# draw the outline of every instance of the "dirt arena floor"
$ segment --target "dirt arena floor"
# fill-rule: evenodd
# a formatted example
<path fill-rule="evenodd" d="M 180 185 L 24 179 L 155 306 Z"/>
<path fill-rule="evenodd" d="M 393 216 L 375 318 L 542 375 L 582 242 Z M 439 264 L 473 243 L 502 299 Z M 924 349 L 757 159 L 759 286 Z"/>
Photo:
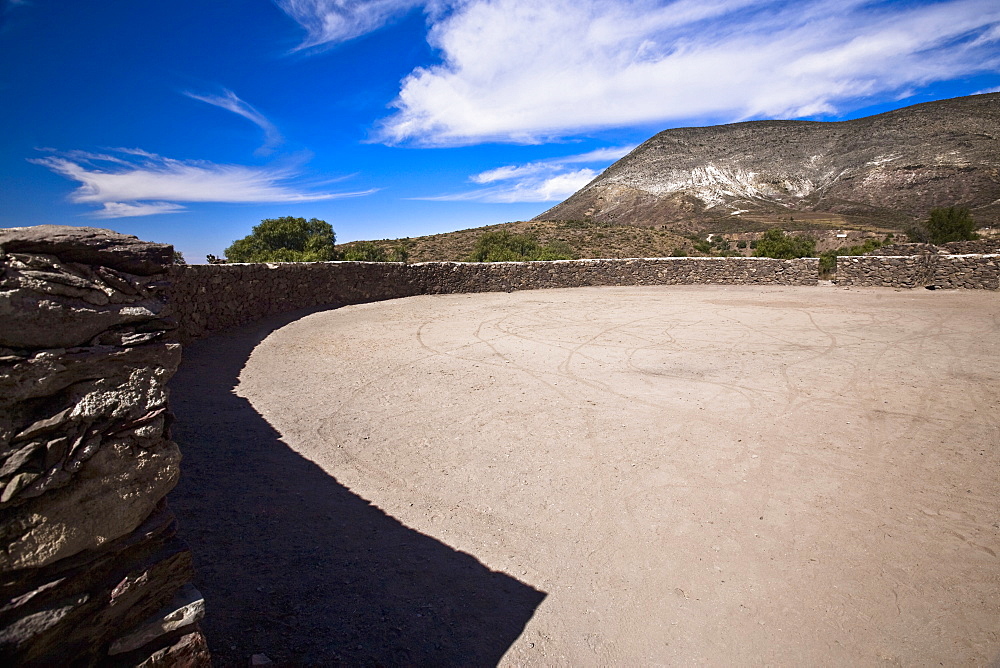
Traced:
<path fill-rule="evenodd" d="M 182 482 L 170 499 L 198 561 L 198 585 L 210 603 L 205 628 L 219 665 L 244 665 L 253 652 L 290 665 L 996 665 L 1000 645 L 1000 294 L 979 291 L 681 286 L 580 289 L 415 297 L 276 319 L 192 345 L 173 385 L 177 440 L 185 454 Z"/>

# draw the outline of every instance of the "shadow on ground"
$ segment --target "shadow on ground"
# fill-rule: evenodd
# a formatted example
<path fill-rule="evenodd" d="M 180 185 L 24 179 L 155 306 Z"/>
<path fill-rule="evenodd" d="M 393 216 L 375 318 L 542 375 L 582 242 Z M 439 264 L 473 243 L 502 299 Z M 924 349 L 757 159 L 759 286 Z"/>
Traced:
<path fill-rule="evenodd" d="M 177 418 L 172 434 L 183 452 L 182 480 L 169 497 L 183 536 L 196 554 L 197 584 L 208 602 L 208 613 L 203 625 L 217 666 L 246 665 L 251 654 L 264 653 L 281 665 L 495 665 L 523 630 L 545 594 L 502 573 L 493 572 L 472 557 L 405 526 L 348 490 L 316 465 L 291 450 L 250 404 L 233 392 L 239 373 L 254 347 L 272 331 L 308 313 L 301 310 L 186 346 L 183 365 L 171 383 L 173 409 Z"/>

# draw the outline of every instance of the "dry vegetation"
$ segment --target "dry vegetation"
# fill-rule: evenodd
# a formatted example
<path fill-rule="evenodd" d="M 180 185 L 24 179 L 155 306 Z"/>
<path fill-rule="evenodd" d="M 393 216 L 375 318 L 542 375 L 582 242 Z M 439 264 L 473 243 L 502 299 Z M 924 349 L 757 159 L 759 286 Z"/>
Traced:
<path fill-rule="evenodd" d="M 428 236 L 373 241 L 388 253 L 402 246 L 408 251 L 408 262 L 439 261 L 462 261 L 468 259 L 479 237 L 486 232 L 505 230 L 517 234 L 531 235 L 543 245 L 558 244 L 567 246 L 576 258 L 607 258 L 666 257 L 674 255 L 700 256 L 714 254 L 695 250 L 695 243 L 709 234 L 723 234 L 732 241 L 732 251 L 749 256 L 751 248 L 737 249 L 736 244 L 739 240 L 750 241 L 759 237 L 763 231 L 776 227 L 789 231 L 807 232 L 816 237 L 820 250 L 846 245 L 870 236 L 884 237 L 891 229 L 872 226 L 852 225 L 837 215 L 795 212 L 791 218 L 750 220 L 746 217 L 707 225 L 699 234 L 684 236 L 674 227 L 621 225 L 588 221 L 530 221 L 512 222 Z M 835 238 L 837 230 L 853 230 L 849 240 Z M 342 244 L 337 247 L 341 253 L 362 241 Z"/>
<path fill-rule="evenodd" d="M 389 250 L 402 244 L 408 249 L 410 262 L 465 260 L 472 251 L 479 236 L 486 232 L 504 230 L 517 234 L 531 235 L 544 245 L 561 242 L 569 247 L 577 258 L 669 257 L 676 249 L 691 248 L 691 241 L 668 230 L 572 221 L 546 222 L 512 222 L 436 235 L 390 240 L 381 240 L 373 242 Z M 338 250 L 345 250 L 357 241 L 338 246 Z"/>

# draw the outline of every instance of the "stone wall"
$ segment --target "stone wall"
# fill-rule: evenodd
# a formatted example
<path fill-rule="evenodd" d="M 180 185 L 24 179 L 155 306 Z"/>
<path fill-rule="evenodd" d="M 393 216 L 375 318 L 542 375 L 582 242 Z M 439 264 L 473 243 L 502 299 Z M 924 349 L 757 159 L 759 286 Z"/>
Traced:
<path fill-rule="evenodd" d="M 170 269 L 172 315 L 178 321 L 181 340 L 191 340 L 276 313 L 310 306 L 347 304 L 425 294 L 508 291 L 529 289 L 597 286 L 696 284 L 768 285 L 815 285 L 818 281 L 818 259 L 778 260 L 767 258 L 662 258 L 656 259 L 590 260 L 543 262 L 478 263 L 435 262 L 414 264 L 346 262 L 177 266 Z"/>
<path fill-rule="evenodd" d="M 941 288 L 1000 289 L 1000 255 L 942 255 L 928 254 L 901 257 L 873 256 L 846 256 L 838 258 L 836 284 L 841 285 L 910 288 L 928 286 Z"/>
<path fill-rule="evenodd" d="M 871 256 L 901 256 L 920 255 L 930 253 L 945 255 L 951 255 L 996 254 L 1000 253 L 1000 238 L 993 238 L 970 241 L 963 241 L 949 242 L 937 245 L 926 243 L 898 243 L 884 246 L 864 254 Z"/>
<path fill-rule="evenodd" d="M 166 383 L 180 363 L 180 345 L 166 341 L 173 324 L 164 317 L 166 268 L 172 261 L 172 248 L 90 228 L 41 226 L 0 230 L 0 545 L 0 661 L 5 665 L 208 665 L 207 646 L 197 627 L 205 603 L 190 583 L 193 574 L 191 553 L 179 539 L 165 497 L 178 480 L 180 453 L 170 438 Z"/>

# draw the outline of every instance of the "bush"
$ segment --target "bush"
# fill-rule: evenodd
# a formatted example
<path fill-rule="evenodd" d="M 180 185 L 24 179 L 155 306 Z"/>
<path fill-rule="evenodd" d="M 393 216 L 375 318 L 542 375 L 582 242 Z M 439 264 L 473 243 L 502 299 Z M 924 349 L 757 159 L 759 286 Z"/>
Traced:
<path fill-rule="evenodd" d="M 819 272 L 821 276 L 826 277 L 833 275 L 836 271 L 837 263 L 837 257 L 842 256 L 856 256 L 863 255 L 876 249 L 884 245 L 892 239 L 888 236 L 884 242 L 874 238 L 867 239 L 863 244 L 825 251 L 820 254 Z"/>
<path fill-rule="evenodd" d="M 540 245 L 535 238 L 525 235 L 515 234 L 505 231 L 485 232 L 477 239 L 476 246 L 467 260 L 473 262 L 534 261 L 539 261 L 572 259 L 572 252 L 568 245 L 563 242 L 558 242 L 544 246 Z"/>
<path fill-rule="evenodd" d="M 815 253 L 815 240 L 810 237 L 798 235 L 786 235 L 783 230 L 775 229 L 767 230 L 757 243 L 754 257 L 769 257 L 779 259 L 792 259 L 804 257 L 813 257 Z"/>
<path fill-rule="evenodd" d="M 975 240 L 979 237 L 975 232 L 976 224 L 967 208 L 954 206 L 946 208 L 936 208 L 930 211 L 928 220 L 913 226 L 905 230 L 911 241 L 917 241 L 926 243 L 939 244 L 955 241 Z"/>
<path fill-rule="evenodd" d="M 821 277 L 828 277 L 836 273 L 838 250 L 829 250 L 821 253 L 819 257 L 819 273 Z"/>
<path fill-rule="evenodd" d="M 341 259 L 348 261 L 383 262 L 404 262 L 408 260 L 409 254 L 405 246 L 400 243 L 389 251 L 384 247 L 371 241 L 361 241 L 353 244 L 344 250 Z"/>
<path fill-rule="evenodd" d="M 332 227 L 324 221 L 313 218 L 309 220 L 287 216 L 280 218 L 262 220 L 260 224 L 254 227 L 251 234 L 234 242 L 225 252 L 228 262 L 293 262 L 328 261 L 338 259 L 335 247 L 335 235 Z"/>

